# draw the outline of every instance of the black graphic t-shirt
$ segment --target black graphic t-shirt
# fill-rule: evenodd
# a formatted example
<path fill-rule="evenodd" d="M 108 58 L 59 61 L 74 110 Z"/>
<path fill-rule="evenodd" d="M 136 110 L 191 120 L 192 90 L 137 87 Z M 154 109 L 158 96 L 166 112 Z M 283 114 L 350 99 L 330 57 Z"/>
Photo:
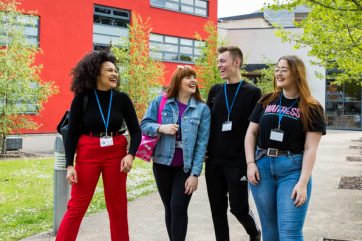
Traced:
<path fill-rule="evenodd" d="M 257 144 L 257 146 L 264 149 L 271 148 L 276 148 L 280 150 L 287 150 L 293 153 L 301 153 L 304 149 L 306 134 L 303 129 L 301 118 L 302 113 L 298 107 L 298 99 L 288 99 L 283 96 L 281 104 L 281 111 L 279 111 L 279 98 L 269 103 L 264 109 L 261 103 L 257 104 L 249 118 L 250 121 L 259 124 L 260 128 Z M 323 116 L 314 116 L 312 122 L 310 132 L 320 132 L 324 135 L 326 132 L 326 125 Z M 272 129 L 278 129 L 278 122 L 279 112 L 285 112 L 280 124 L 280 128 L 284 133 L 283 141 L 282 142 L 270 140 L 270 134 Z"/>

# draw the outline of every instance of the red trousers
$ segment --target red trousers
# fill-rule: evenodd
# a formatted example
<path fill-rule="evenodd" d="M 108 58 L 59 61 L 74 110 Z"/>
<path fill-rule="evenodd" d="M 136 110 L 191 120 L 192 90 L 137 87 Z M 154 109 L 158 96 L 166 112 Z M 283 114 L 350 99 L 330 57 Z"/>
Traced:
<path fill-rule="evenodd" d="M 122 135 L 113 137 L 114 146 L 100 147 L 99 138 L 82 135 L 79 140 L 77 148 L 76 163 L 75 167 L 78 177 L 78 182 L 72 185 L 71 193 L 71 197 L 68 203 L 67 210 L 64 216 L 55 241 L 72 241 L 76 240 L 80 225 L 93 196 L 100 174 L 102 174 L 106 204 L 110 222 L 111 237 L 112 241 L 129 241 L 128 227 L 127 208 L 126 182 L 127 174 L 120 171 L 120 161 L 127 153 L 126 149 L 127 145 L 127 139 Z M 97 228 L 92 231 L 97 232 Z"/>

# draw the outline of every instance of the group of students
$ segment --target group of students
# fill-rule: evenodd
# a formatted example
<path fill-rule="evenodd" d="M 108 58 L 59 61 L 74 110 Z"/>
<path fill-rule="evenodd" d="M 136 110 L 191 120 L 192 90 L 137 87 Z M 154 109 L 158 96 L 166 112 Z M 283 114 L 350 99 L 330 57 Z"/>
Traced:
<path fill-rule="evenodd" d="M 237 46 L 227 46 L 218 48 L 217 66 L 224 83 L 213 86 L 209 92 L 207 102 L 203 102 L 199 91 L 195 70 L 189 66 L 176 66 L 168 90 L 151 102 L 140 125 L 132 103 L 127 94 L 117 90 L 119 80 L 115 57 L 107 52 L 93 52 L 85 56 L 73 69 L 71 90 L 76 94 L 71 104 L 69 130 L 65 141 L 67 180 L 72 186 L 71 197 L 56 238 L 57 241 L 71 241 L 76 240 L 80 224 L 94 193 L 100 174 L 102 174 L 106 204 L 110 221 L 111 239 L 115 241 L 128 241 L 126 178 L 131 169 L 142 135 L 159 136 L 153 157 L 153 171 L 159 193 L 165 209 L 165 222 L 170 241 L 186 241 L 188 218 L 187 210 L 193 192 L 197 190 L 199 177 L 205 160 L 205 176 L 216 241 L 230 241 L 227 214 L 228 207 L 245 229 L 252 241 L 260 241 L 262 236 L 264 241 L 303 241 L 302 231 L 311 191 L 311 174 L 316 158 L 316 152 L 321 137 L 326 131 L 323 108 L 311 95 L 307 82 L 305 65 L 297 56 L 284 56 L 277 61 L 274 73 L 274 92 L 262 96 L 259 88 L 241 78 L 240 68 L 243 62 L 243 54 Z M 261 231 L 257 225 L 248 202 L 249 187 L 255 201 L 261 224 Z M 130 136 L 130 146 L 120 129 L 125 120 Z M 87 104 L 84 109 L 84 97 L 87 96 Z M 162 101 L 164 106 L 159 108 Z"/>

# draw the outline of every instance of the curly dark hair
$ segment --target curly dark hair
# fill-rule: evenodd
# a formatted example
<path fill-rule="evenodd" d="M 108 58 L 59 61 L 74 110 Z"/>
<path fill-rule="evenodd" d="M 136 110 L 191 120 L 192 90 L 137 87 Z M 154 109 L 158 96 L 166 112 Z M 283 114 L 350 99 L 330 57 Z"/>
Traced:
<path fill-rule="evenodd" d="M 83 57 L 71 71 L 72 80 L 71 87 L 71 91 L 75 93 L 73 94 L 88 93 L 93 90 L 96 86 L 97 78 L 99 74 L 101 69 L 102 63 L 107 62 L 112 62 L 115 66 L 118 60 L 110 52 L 106 51 L 92 51 Z"/>

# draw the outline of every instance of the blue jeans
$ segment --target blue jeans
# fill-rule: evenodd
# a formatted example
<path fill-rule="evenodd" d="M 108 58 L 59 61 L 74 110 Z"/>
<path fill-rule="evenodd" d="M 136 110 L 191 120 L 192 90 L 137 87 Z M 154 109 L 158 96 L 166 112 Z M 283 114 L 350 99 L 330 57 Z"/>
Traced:
<path fill-rule="evenodd" d="M 289 155 L 274 157 L 264 156 L 257 161 L 257 166 L 259 170 L 260 180 L 258 185 L 249 184 L 258 212 L 261 221 L 263 241 L 304 241 L 302 230 L 310 198 L 311 188 L 311 178 L 307 186 L 307 201 L 300 207 L 294 206 L 294 199 L 290 199 L 294 187 L 298 181 L 301 173 L 303 154 L 289 154 Z"/>

